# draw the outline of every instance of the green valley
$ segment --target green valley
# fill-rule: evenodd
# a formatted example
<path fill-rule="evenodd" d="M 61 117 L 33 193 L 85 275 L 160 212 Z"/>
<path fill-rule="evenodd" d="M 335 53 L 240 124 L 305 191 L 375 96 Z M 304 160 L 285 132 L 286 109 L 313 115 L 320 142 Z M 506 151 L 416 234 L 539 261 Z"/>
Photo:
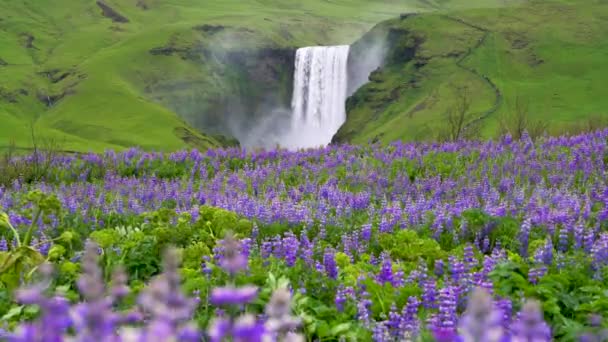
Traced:
<path fill-rule="evenodd" d="M 374 30 L 400 32 L 389 47 L 390 57 L 385 66 L 371 76 L 372 82 L 360 89 L 347 103 L 348 120 L 336 137 L 336 141 L 363 142 L 376 138 L 382 141 L 424 139 L 432 137 L 442 114 L 454 101 L 449 84 L 464 84 L 472 91 L 472 110 L 483 117 L 483 136 L 493 136 L 497 130 L 497 118 L 512 109 L 515 95 L 525 97 L 534 116 L 549 121 L 554 129 L 591 115 L 602 114 L 608 103 L 601 93 L 608 71 L 602 62 L 607 60 L 608 46 L 603 38 L 607 32 L 608 4 L 600 0 L 587 1 L 582 5 L 576 1 L 432 0 L 308 0 L 297 3 L 284 0 L 216 0 L 203 2 L 191 0 L 63 0 L 48 2 L 6 0 L 0 6 L 0 149 L 13 142 L 19 147 L 30 147 L 32 125 L 39 136 L 59 140 L 67 151 L 101 151 L 108 148 L 122 149 L 133 146 L 166 151 L 187 147 L 203 148 L 233 144 L 229 133 L 235 120 L 245 127 L 263 118 L 272 107 L 289 106 L 295 48 L 310 45 L 354 44 L 375 25 Z M 401 19 L 402 14 L 415 12 L 419 14 Z"/>
<path fill-rule="evenodd" d="M 479 137 L 492 138 L 502 133 L 499 122 L 509 120 L 516 109 L 518 101 L 524 104 L 531 121 L 542 122 L 548 133 L 559 134 L 583 127 L 596 125 L 608 119 L 608 98 L 602 95 L 608 84 L 608 43 L 604 38 L 608 33 L 608 1 L 528 1 L 517 6 L 437 12 L 391 20 L 381 24 L 370 35 L 387 32 L 395 34 L 385 66 L 371 77 L 371 82 L 360 90 L 347 104 L 349 118 L 334 140 L 354 142 L 435 139 L 441 126 L 445 124 L 445 112 L 458 102 L 454 87 L 468 87 L 471 120 L 478 121 Z"/>

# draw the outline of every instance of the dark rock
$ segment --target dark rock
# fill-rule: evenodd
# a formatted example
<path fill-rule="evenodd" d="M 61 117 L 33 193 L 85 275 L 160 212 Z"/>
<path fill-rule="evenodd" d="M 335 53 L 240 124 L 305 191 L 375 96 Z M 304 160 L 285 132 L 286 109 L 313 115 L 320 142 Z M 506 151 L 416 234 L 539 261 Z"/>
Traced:
<path fill-rule="evenodd" d="M 464 52 L 460 51 L 452 51 L 448 53 L 447 52 L 446 57 L 451 58 L 457 58 L 462 56 Z"/>
<path fill-rule="evenodd" d="M 205 33 L 214 34 L 222 31 L 226 29 L 226 27 L 222 25 L 215 25 L 206 24 L 202 25 L 196 26 L 193 29 L 197 31 L 200 31 Z"/>
<path fill-rule="evenodd" d="M 255 33 L 256 31 L 246 27 L 240 27 L 236 29 L 238 30 L 237 31 L 241 33 Z"/>
<path fill-rule="evenodd" d="M 34 45 L 35 38 L 32 34 L 28 33 L 22 33 L 21 36 L 23 40 L 23 42 L 22 43 L 25 48 L 30 49 L 36 49 Z"/>
<path fill-rule="evenodd" d="M 205 136 L 199 136 L 190 130 L 186 128 L 182 127 L 175 127 L 174 130 L 174 134 L 188 145 L 198 148 L 206 148 L 214 145 L 211 140 L 210 140 Z"/>
<path fill-rule="evenodd" d="M 541 58 L 540 58 L 535 54 L 531 54 L 528 58 L 528 64 L 532 67 L 536 67 L 544 63 L 545 61 Z"/>
<path fill-rule="evenodd" d="M 5 102 L 12 103 L 17 103 L 18 101 L 18 93 L 14 92 L 2 87 L 0 87 L 0 100 Z"/>
<path fill-rule="evenodd" d="M 101 9 L 102 11 L 102 15 L 110 19 L 114 22 L 119 23 L 127 23 L 129 22 L 128 18 L 125 17 L 119 13 L 103 1 L 101 0 L 97 0 L 96 3 Z"/>
<path fill-rule="evenodd" d="M 75 93 L 73 89 L 69 88 L 57 94 L 51 94 L 41 91 L 38 92 L 36 96 L 39 101 L 43 103 L 48 107 L 52 107 L 53 106 L 62 99 L 67 96 Z"/>
<path fill-rule="evenodd" d="M 526 48 L 529 44 L 530 43 L 528 39 L 522 34 L 519 32 L 507 31 L 503 33 L 505 38 L 511 43 L 511 48 L 516 50 L 520 50 Z"/>
<path fill-rule="evenodd" d="M 238 147 L 240 146 L 240 142 L 235 138 L 234 137 L 221 134 L 216 134 L 211 136 L 223 146 L 226 147 Z"/>
<path fill-rule="evenodd" d="M 158 47 L 150 50 L 149 51 L 150 54 L 155 55 L 159 55 L 170 56 L 180 51 L 179 49 L 172 47 Z"/>
<path fill-rule="evenodd" d="M 427 65 L 429 61 L 429 59 L 427 58 L 416 58 L 414 63 L 414 67 L 417 69 L 419 69 Z"/>
<path fill-rule="evenodd" d="M 50 69 L 52 70 L 48 70 L 40 72 L 38 74 L 48 79 L 53 83 L 57 83 L 60 82 L 70 76 L 74 74 L 74 71 L 69 71 L 61 72 L 61 70 L 57 69 Z"/>
<path fill-rule="evenodd" d="M 512 42 L 511 47 L 514 49 L 522 49 L 528 46 L 528 42 L 522 39 L 517 39 Z"/>
<path fill-rule="evenodd" d="M 404 63 L 410 61 L 415 57 L 420 45 L 424 42 L 423 38 L 415 35 L 408 30 L 397 28 L 390 28 L 388 34 L 388 42 L 389 46 L 393 47 L 391 52 L 388 57 L 391 63 Z"/>
<path fill-rule="evenodd" d="M 148 10 L 149 8 L 149 6 L 145 0 L 138 0 L 136 6 L 141 9 L 144 10 Z"/>
<path fill-rule="evenodd" d="M 121 27 L 116 25 L 111 25 L 109 29 L 114 32 L 123 32 L 127 31 L 125 29 Z"/>

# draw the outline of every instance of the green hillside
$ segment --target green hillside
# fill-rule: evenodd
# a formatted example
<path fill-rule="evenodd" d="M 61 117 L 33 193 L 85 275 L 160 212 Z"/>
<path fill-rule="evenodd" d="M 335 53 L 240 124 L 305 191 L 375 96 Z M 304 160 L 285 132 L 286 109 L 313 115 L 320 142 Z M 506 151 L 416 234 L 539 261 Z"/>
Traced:
<path fill-rule="evenodd" d="M 5 0 L 0 5 L 0 144 L 5 146 L 12 138 L 20 147 L 29 145 L 29 125 L 34 121 L 38 134 L 63 140 L 67 149 L 98 150 L 138 145 L 150 149 L 172 150 L 186 145 L 184 139 L 203 147 L 217 145 L 217 140 L 189 129 L 184 120 L 212 114 L 214 101 L 231 90 L 231 86 L 215 67 L 204 51 L 230 49 L 254 49 L 311 44 L 349 43 L 376 23 L 405 11 L 421 7 L 418 1 L 310 0 L 298 4 L 285 0 L 171 0 L 75 0 L 39 1 Z"/>
<path fill-rule="evenodd" d="M 443 111 L 453 103 L 448 84 L 468 84 L 474 95 L 473 110 L 484 115 L 484 135 L 495 134 L 497 116 L 510 110 L 515 93 L 526 97 L 535 116 L 563 125 L 604 109 L 608 100 L 600 93 L 608 70 L 603 64 L 608 48 L 605 42 L 607 10 L 606 1 L 474 0 L 309 0 L 298 2 L 283 0 L 99 0 L 59 0 L 52 2 L 5 0 L 0 7 L 0 149 L 13 141 L 20 147 L 30 146 L 30 126 L 34 124 L 37 135 L 57 139 L 68 150 L 94 150 L 140 146 L 147 149 L 172 150 L 188 146 L 204 147 L 223 145 L 237 121 L 243 130 L 267 114 L 271 108 L 289 106 L 294 48 L 310 44 L 352 44 L 377 24 L 376 31 L 392 27 L 401 33 L 390 50 L 394 57 L 383 70 L 373 75 L 373 82 L 359 91 L 348 103 L 348 120 L 336 140 L 362 142 L 378 136 L 381 140 L 431 138 Z M 390 19 L 409 12 L 421 13 L 405 19 Z M 415 51 L 413 57 L 400 52 Z"/>
<path fill-rule="evenodd" d="M 390 31 L 394 37 L 387 63 L 384 68 L 372 75 L 372 82 L 361 89 L 348 101 L 348 120 L 334 139 L 338 141 L 365 142 L 372 140 L 387 142 L 397 139 L 434 139 L 445 124 L 445 112 L 457 103 L 454 90 L 455 86 L 466 86 L 469 90 L 471 102 L 468 118 L 480 124 L 478 129 L 482 137 L 493 137 L 500 133 L 499 122 L 509 120 L 516 109 L 516 98 L 525 105 L 531 122 L 541 121 L 549 133 L 559 134 L 589 120 L 605 120 L 608 116 L 608 97 L 603 95 L 608 85 L 608 42 L 605 38 L 608 34 L 608 2 L 600 0 L 579 1 L 553 0 L 529 0 L 516 6 L 450 11 L 442 11 L 388 21 L 375 28 L 370 34 L 380 35 Z"/>

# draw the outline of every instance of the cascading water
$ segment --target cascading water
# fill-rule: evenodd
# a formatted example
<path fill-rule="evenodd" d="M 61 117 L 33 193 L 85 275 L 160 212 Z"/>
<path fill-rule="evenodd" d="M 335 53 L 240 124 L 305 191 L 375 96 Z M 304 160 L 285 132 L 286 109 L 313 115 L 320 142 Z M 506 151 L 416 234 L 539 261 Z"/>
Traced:
<path fill-rule="evenodd" d="M 299 48 L 296 52 L 293 97 L 292 95 L 292 118 L 290 131 L 281 138 L 280 146 L 291 149 L 325 146 L 331 142 L 332 138 L 346 119 L 345 104 L 347 93 L 347 63 L 350 47 L 346 45 L 324 47 L 320 46 Z"/>

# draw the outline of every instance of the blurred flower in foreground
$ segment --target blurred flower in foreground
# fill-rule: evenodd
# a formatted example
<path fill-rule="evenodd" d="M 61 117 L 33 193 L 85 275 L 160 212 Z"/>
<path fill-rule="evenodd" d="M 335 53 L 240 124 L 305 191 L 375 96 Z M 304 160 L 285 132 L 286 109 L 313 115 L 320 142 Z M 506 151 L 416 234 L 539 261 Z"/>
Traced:
<path fill-rule="evenodd" d="M 520 313 L 519 318 L 511 327 L 512 337 L 511 342 L 550 342 L 552 337 L 550 328 L 544 320 L 539 301 L 529 300 L 524 305 Z"/>
<path fill-rule="evenodd" d="M 466 310 L 459 322 L 459 332 L 464 342 L 500 342 L 503 336 L 502 319 L 502 313 L 494 307 L 491 297 L 485 289 L 481 288 L 475 288 L 472 293 Z"/>

